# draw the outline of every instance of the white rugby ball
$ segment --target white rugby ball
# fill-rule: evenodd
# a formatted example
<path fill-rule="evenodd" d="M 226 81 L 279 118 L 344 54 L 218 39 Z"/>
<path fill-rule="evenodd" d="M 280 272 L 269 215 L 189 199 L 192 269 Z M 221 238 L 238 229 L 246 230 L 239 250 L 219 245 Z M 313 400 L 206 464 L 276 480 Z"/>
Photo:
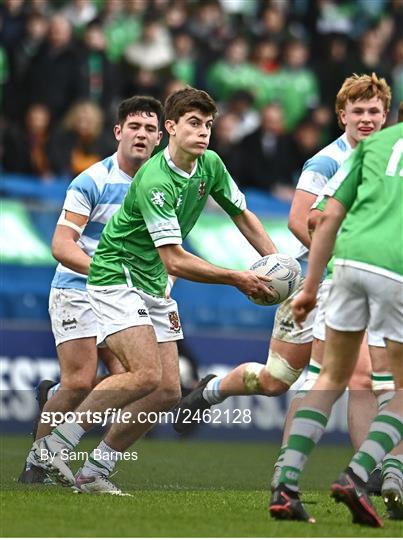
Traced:
<path fill-rule="evenodd" d="M 258 274 L 271 277 L 271 281 L 267 283 L 267 286 L 273 294 L 273 297 L 267 297 L 267 300 L 260 299 L 249 296 L 248 298 L 255 304 L 265 306 L 279 304 L 285 300 L 297 289 L 301 275 L 301 268 L 297 260 L 286 254 L 276 253 L 264 257 L 255 262 L 250 268 Z"/>

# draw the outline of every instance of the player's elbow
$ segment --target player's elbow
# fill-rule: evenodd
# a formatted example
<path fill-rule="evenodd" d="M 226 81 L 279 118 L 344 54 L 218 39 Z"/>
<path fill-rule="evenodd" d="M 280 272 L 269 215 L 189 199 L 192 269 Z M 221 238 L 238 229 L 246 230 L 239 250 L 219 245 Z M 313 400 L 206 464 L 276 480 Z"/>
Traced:
<path fill-rule="evenodd" d="M 182 250 L 177 246 L 164 246 L 158 249 L 162 261 L 168 274 L 176 277 L 180 277 Z"/>
<path fill-rule="evenodd" d="M 290 214 L 288 222 L 288 227 L 291 232 L 298 238 L 301 236 L 301 231 L 302 225 L 301 221 L 297 216 Z"/>

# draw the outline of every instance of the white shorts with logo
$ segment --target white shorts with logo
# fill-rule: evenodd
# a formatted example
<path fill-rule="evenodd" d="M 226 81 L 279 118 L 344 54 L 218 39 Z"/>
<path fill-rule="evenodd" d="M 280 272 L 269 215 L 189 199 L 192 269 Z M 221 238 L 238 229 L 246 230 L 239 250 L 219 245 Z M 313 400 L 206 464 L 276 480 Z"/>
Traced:
<path fill-rule="evenodd" d="M 90 302 L 97 319 L 97 344 L 101 345 L 108 336 L 117 332 L 134 326 L 149 325 L 154 327 L 158 342 L 168 342 L 183 339 L 183 335 L 178 312 L 176 300 L 151 296 L 138 288 L 122 285 L 108 288 L 87 286 Z"/>
<path fill-rule="evenodd" d="M 340 265 L 336 263 L 326 311 L 326 325 L 333 329 L 341 331 L 359 331 L 368 328 L 368 344 L 374 346 L 384 346 L 384 338 L 403 343 L 403 283 L 390 277 L 361 268 Z"/>
<path fill-rule="evenodd" d="M 50 291 L 49 300 L 49 312 L 53 334 L 55 339 L 56 346 L 64 342 L 77 339 L 89 337 L 96 337 L 97 333 L 97 323 L 95 315 L 91 307 L 87 291 L 76 289 L 61 289 L 52 287 Z"/>
<path fill-rule="evenodd" d="M 294 299 L 303 289 L 305 278 L 301 278 L 300 282 L 297 289 L 293 294 L 280 304 L 276 311 L 272 337 L 285 342 L 299 344 L 311 343 L 313 340 L 313 326 L 317 308 L 317 306 L 310 312 L 307 318 L 300 327 L 295 323 L 292 312 L 291 304 Z M 321 297 L 322 291 L 320 286 L 318 293 L 317 302 L 319 302 Z"/>

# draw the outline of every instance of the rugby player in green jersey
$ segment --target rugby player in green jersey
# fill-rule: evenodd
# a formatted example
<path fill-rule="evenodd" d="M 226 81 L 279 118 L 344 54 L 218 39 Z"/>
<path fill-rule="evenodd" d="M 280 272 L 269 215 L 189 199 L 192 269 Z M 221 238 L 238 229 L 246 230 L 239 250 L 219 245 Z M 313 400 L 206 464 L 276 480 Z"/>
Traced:
<path fill-rule="evenodd" d="M 345 389 L 355 366 L 363 333 L 382 335 L 396 388 L 395 395 L 376 417 L 371 425 L 367 438 L 353 457 L 349 465 L 332 486 L 332 496 L 349 507 L 355 522 L 376 527 L 383 525 L 366 492 L 365 485 L 374 466 L 401 441 L 403 434 L 403 232 L 402 224 L 403 123 L 399 123 L 363 141 L 330 182 L 324 194 L 329 196 L 325 210 L 318 218 L 309 258 L 308 274 L 303 290 L 293 302 L 293 311 L 296 322 L 301 324 L 315 305 L 317 291 L 323 271 L 334 249 L 334 274 L 326 314 L 327 333 L 322 370 L 313 388 L 302 401 L 293 421 L 281 471 L 279 487 L 273 495 L 270 507 L 271 514 L 278 519 L 296 519 L 312 521 L 300 502 L 298 492 L 299 478 L 310 453 L 323 435 L 333 405 Z M 399 519 L 403 518 L 403 502 L 400 493 L 390 493 L 390 499 L 383 493 L 392 516 Z M 370 356 L 376 355 L 376 348 L 370 346 Z M 341 225 L 340 235 L 335 239 Z"/>
<path fill-rule="evenodd" d="M 103 454 L 121 452 L 151 427 L 150 422 L 135 422 L 140 412 L 168 410 L 180 400 L 177 340 L 183 338 L 176 302 L 165 295 L 169 274 L 199 282 L 233 285 L 246 295 L 263 298 L 271 294 L 266 285 L 270 278 L 259 276 L 254 271 L 237 271 L 217 267 L 183 249 L 181 243 L 194 226 L 210 195 L 229 214 L 240 231 L 254 248 L 263 256 L 273 253 L 277 250 L 257 217 L 246 208 L 245 199 L 217 154 L 207 149 L 217 106 L 206 92 L 188 87 L 170 95 L 165 104 L 165 126 L 169 136 L 169 146 L 149 160 L 138 172 L 121 207 L 104 228 L 99 245 L 91 262 L 87 287 L 91 304 L 97 318 L 98 327 L 97 344 L 106 343 L 128 372 L 113 375 L 98 384 L 75 412 L 77 421 L 60 425 L 48 436 L 36 441 L 33 447 L 38 460 L 62 483 L 75 484 L 76 490 L 83 491 L 81 473 L 74 477 L 65 459 L 66 451 L 74 448 L 91 425 L 85 412 L 104 414 L 106 410 L 125 408 L 131 415 L 130 425 L 115 422 L 102 445 Z M 107 475 L 113 464 L 107 457 L 98 465 Z"/>

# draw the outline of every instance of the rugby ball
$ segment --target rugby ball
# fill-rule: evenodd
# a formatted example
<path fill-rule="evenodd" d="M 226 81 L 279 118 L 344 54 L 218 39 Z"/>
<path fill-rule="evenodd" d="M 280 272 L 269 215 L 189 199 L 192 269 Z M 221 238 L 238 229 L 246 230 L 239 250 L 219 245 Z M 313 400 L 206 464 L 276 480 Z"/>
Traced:
<path fill-rule="evenodd" d="M 278 304 L 287 299 L 290 295 L 296 291 L 301 277 L 301 268 L 297 260 L 286 254 L 276 253 L 264 257 L 255 262 L 250 268 L 258 274 L 271 277 L 272 281 L 267 283 L 267 286 L 274 295 L 274 297 L 267 297 L 267 300 L 259 299 L 250 296 L 248 297 L 254 304 L 265 306 Z"/>

